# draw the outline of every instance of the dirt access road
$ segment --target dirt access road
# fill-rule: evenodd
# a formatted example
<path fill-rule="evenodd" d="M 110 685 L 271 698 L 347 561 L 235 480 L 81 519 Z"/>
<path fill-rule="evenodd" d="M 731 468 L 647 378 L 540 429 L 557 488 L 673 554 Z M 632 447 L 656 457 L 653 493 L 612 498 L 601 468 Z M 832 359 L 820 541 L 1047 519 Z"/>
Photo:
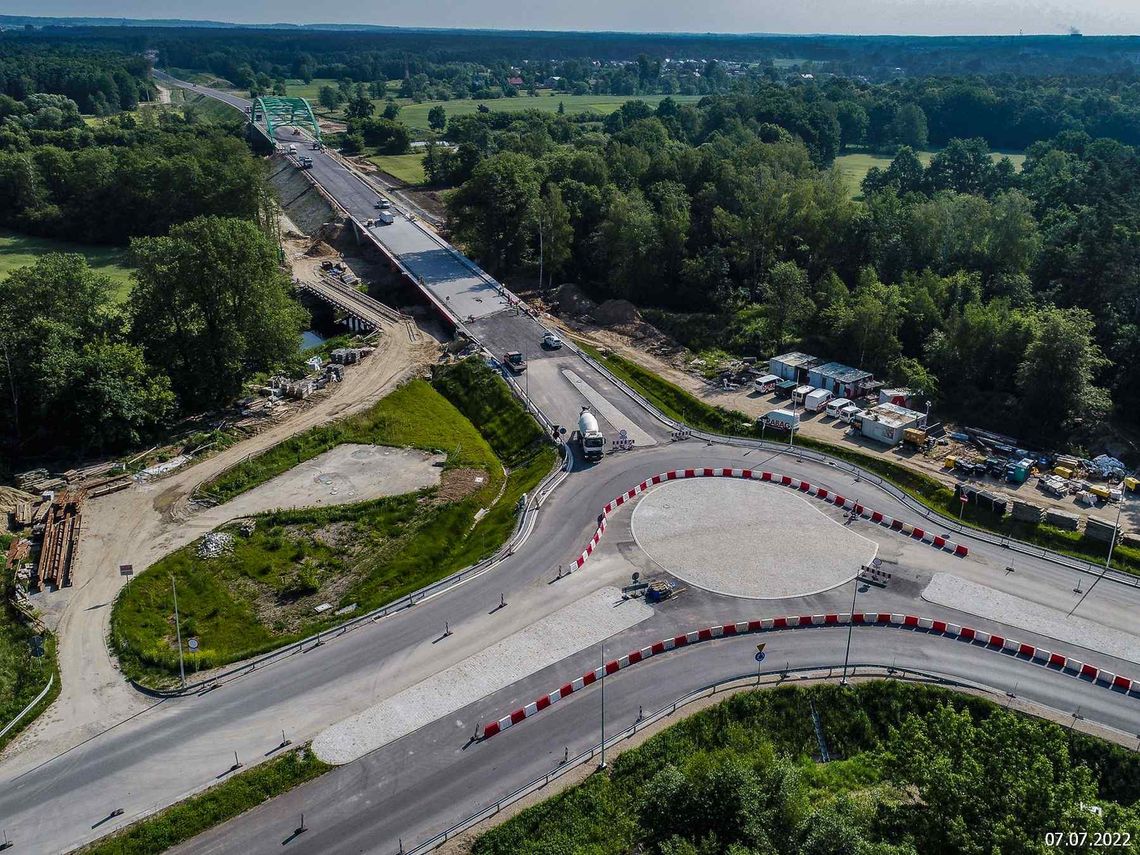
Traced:
<path fill-rule="evenodd" d="M 85 527 L 80 546 L 75 587 L 47 595 L 64 599 L 57 631 L 62 691 L 56 702 L 3 753 L 5 761 L 20 753 L 21 766 L 48 759 L 109 728 L 155 702 L 127 685 L 107 647 L 111 607 L 126 579 L 119 574 L 120 564 L 132 564 L 136 575 L 163 556 L 189 542 L 218 524 L 217 507 L 209 513 L 195 513 L 187 501 L 195 487 L 251 454 L 265 450 L 304 430 L 370 407 L 407 377 L 414 375 L 438 358 L 438 346 L 432 337 L 422 332 L 414 343 L 403 325 L 390 325 L 383 330 L 375 352 L 360 365 L 346 370 L 344 379 L 327 398 L 219 454 L 155 482 L 135 485 L 127 490 L 87 502 L 84 509 Z M 305 504 L 296 498 L 276 494 L 266 497 L 266 508 Z"/>

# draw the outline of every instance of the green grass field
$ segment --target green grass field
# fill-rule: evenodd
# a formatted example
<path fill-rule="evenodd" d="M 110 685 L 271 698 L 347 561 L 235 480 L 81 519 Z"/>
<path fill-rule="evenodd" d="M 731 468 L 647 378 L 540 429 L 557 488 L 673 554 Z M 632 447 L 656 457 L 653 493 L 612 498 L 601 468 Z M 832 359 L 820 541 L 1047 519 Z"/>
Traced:
<path fill-rule="evenodd" d="M 863 152 L 853 152 L 836 157 L 835 163 L 851 193 L 856 196 L 860 194 L 862 182 L 871 168 L 878 167 L 885 170 L 889 167 L 893 156 Z M 991 157 L 995 162 L 1007 156 L 1012 162 L 1016 169 L 1020 170 L 1025 160 L 1024 153 L 1004 153 L 992 152 Z M 916 154 L 924 166 L 929 165 L 935 151 L 921 151 Z"/>
<path fill-rule="evenodd" d="M 556 452 L 497 375 L 477 360 L 437 370 L 432 384 L 419 380 L 406 384 L 365 413 L 303 433 L 228 471 L 207 487 L 210 495 L 228 499 L 337 445 L 354 442 L 444 450 L 447 455 L 446 470 L 464 469 L 453 482 L 445 471 L 443 486 L 358 504 L 263 514 L 249 534 L 235 524 L 222 528 L 234 538 L 231 552 L 212 559 L 198 557 L 196 542 L 165 557 L 125 587 L 112 612 L 112 643 L 125 674 L 154 686 L 169 685 L 179 670 L 170 617 L 170 576 L 177 580 L 182 635 L 199 637 L 200 649 L 187 660 L 194 669 L 217 667 L 291 643 L 343 619 L 330 611 L 318 616 L 312 609 L 323 601 L 338 607 L 356 603 L 356 614 L 394 600 L 480 560 L 498 549 L 514 528 L 518 499 L 537 485 L 555 464 Z M 472 482 L 475 472 L 482 472 L 482 483 Z"/>
<path fill-rule="evenodd" d="M 433 106 L 443 105 L 448 117 L 468 115 L 476 113 L 479 104 L 484 104 L 492 111 L 518 112 L 533 109 L 545 112 L 557 112 L 560 101 L 564 105 L 566 112 L 574 114 L 585 112 L 593 113 L 601 118 L 620 108 L 623 103 L 632 100 L 641 100 L 655 107 L 665 96 L 658 95 L 648 96 L 539 94 L 536 98 L 524 94 L 513 98 L 502 98 L 485 101 L 467 99 L 439 102 L 403 103 L 399 117 L 417 136 L 428 133 L 428 113 Z M 677 102 L 697 102 L 700 96 L 673 96 Z"/>
<path fill-rule="evenodd" d="M 573 95 L 553 93 L 549 90 L 540 90 L 536 98 L 523 93 L 517 97 L 485 100 L 465 99 L 417 102 L 395 96 L 399 88 L 398 82 L 390 81 L 389 90 L 401 108 L 399 119 L 411 129 L 418 138 L 429 133 L 428 113 L 434 106 L 443 105 L 448 117 L 474 114 L 481 103 L 493 111 L 515 112 L 533 109 L 549 112 L 556 112 L 561 101 L 568 113 L 591 112 L 601 118 L 617 109 L 628 100 L 642 100 L 655 107 L 666 95 L 636 96 L 610 95 Z M 298 81 L 286 81 L 288 95 L 307 98 L 317 112 L 327 113 L 318 106 L 317 99 L 321 86 L 336 85 L 336 81 L 329 79 L 314 79 L 308 84 Z M 696 102 L 701 96 L 678 96 L 672 96 L 677 102 Z M 374 101 L 378 112 L 384 108 L 383 99 Z M 327 114 L 331 117 L 340 117 L 340 110 Z"/>
<path fill-rule="evenodd" d="M 423 162 L 423 154 L 418 152 L 404 155 L 380 155 L 367 158 L 373 164 L 398 179 L 410 185 L 422 185 L 426 180 Z"/>
<path fill-rule="evenodd" d="M 107 247 L 79 244 L 25 235 L 0 228 L 0 276 L 4 276 L 13 269 L 33 264 L 37 257 L 52 252 L 77 253 L 86 257 L 91 267 L 110 276 L 114 284 L 114 299 L 118 302 L 124 302 L 132 287 L 131 270 L 127 262 L 128 250 L 121 247 Z"/>

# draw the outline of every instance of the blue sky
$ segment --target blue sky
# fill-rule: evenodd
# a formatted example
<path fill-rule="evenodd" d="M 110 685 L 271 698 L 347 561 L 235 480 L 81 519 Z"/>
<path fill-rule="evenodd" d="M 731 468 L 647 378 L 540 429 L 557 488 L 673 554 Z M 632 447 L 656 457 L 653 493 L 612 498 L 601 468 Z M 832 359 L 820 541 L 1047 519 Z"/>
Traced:
<path fill-rule="evenodd" d="M 290 22 L 364 23 L 405 26 L 713 32 L 955 34 L 1064 33 L 1073 25 L 1087 34 L 1140 34 L 1140 0 L 790 0 L 587 0 L 532 2 L 509 0 L 339 0 L 334 3 L 315 3 L 310 0 L 193 0 L 7 0 L 0 8 L 6 14 L 113 16 L 140 18 L 171 17 L 220 20 L 243 23 Z"/>

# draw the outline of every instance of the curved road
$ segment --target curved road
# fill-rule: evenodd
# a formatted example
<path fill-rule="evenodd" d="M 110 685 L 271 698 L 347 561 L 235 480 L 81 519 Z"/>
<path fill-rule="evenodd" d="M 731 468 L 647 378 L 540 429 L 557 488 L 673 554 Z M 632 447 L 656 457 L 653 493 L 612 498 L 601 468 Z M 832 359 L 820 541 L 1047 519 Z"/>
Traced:
<path fill-rule="evenodd" d="M 329 725 L 408 688 L 598 589 L 628 581 L 630 570 L 647 569 L 628 532 L 630 506 L 614 515 L 602 545 L 580 571 L 554 582 L 558 565 L 572 562 L 593 532 L 601 506 L 644 479 L 668 469 L 711 466 L 764 468 L 803 478 L 907 521 L 915 515 L 889 495 L 832 466 L 720 444 L 669 443 L 666 430 L 571 353 L 551 358 L 552 368 L 532 379 L 531 396 L 558 419 L 581 403 L 583 392 L 564 371 L 581 372 L 590 387 L 658 444 L 571 473 L 543 504 L 531 537 L 493 570 L 410 609 L 372 623 L 203 694 L 161 701 L 51 760 L 29 768 L 19 754 L 0 768 L 0 823 L 20 852 L 64 851 L 227 776 L 235 750 L 246 765 L 276 752 L 283 728 L 294 742 L 311 739 Z M 278 852 L 303 810 L 310 832 L 287 843 L 290 850 L 309 852 L 391 852 L 412 847 L 557 765 L 566 749 L 573 755 L 596 743 L 600 716 L 598 690 L 594 686 L 484 742 L 469 740 L 478 725 L 493 720 L 596 666 L 602 652 L 595 646 L 575 652 L 188 843 L 185 852 Z M 1015 573 L 1007 573 L 1008 551 L 974 543 L 969 558 L 959 559 L 861 520 L 851 527 L 874 541 L 894 576 L 889 587 L 861 592 L 857 608 L 928 615 L 1014 637 L 1125 674 L 1140 675 L 1140 666 L 1034 633 L 921 601 L 921 593 L 935 573 L 952 573 L 1054 609 L 1074 603 L 1075 572 L 1039 558 L 1019 557 Z M 853 631 L 852 660 L 922 670 L 982 683 L 1067 715 L 1072 713 L 1124 734 L 1140 733 L 1140 699 L 977 645 L 910 630 L 867 627 Z M 715 680 L 753 673 L 753 637 L 714 641 L 653 659 L 608 678 L 607 728 L 631 725 L 640 707 L 650 711 Z M 604 641 L 609 658 L 687 630 L 732 621 L 850 609 L 850 590 L 845 587 L 817 595 L 760 602 L 694 590 L 655 608 L 653 616 Z M 766 636 L 771 663 L 795 669 L 842 662 L 847 629 L 811 628 Z M 1140 590 L 1106 580 L 1082 607 L 1082 615 L 1127 632 L 1140 603 Z M 501 312 L 486 315 L 491 325 L 484 337 L 511 336 L 515 321 L 494 328 L 496 319 L 518 317 Z M 120 806 L 125 813 L 115 821 L 105 819 Z M 757 482 L 756 490 L 788 489 Z"/>

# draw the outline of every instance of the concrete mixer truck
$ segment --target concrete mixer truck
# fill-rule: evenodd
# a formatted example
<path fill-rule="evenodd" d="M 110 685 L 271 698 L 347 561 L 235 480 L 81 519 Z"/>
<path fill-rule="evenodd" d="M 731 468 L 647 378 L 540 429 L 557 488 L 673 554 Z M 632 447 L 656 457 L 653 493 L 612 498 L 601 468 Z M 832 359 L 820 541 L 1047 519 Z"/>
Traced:
<path fill-rule="evenodd" d="M 605 439 L 601 432 L 596 418 L 587 407 L 583 407 L 580 416 L 576 433 L 584 458 L 588 461 L 597 461 L 603 458 Z"/>

